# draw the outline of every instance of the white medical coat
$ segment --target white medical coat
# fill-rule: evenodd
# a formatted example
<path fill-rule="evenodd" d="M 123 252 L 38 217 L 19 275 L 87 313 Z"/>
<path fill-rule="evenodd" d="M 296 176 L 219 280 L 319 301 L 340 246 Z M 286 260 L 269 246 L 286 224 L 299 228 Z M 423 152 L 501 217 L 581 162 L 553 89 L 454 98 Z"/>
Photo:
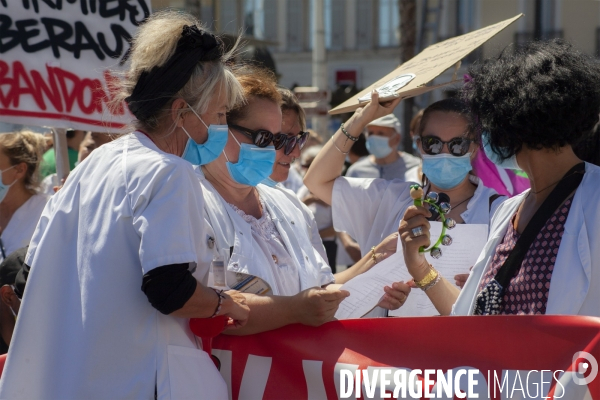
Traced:
<path fill-rule="evenodd" d="M 563 315 L 583 315 L 600 317 L 600 208 L 597 203 L 600 196 L 600 168 L 586 162 L 586 173 L 573 199 L 555 262 L 549 292 L 546 314 Z M 497 246 L 501 242 L 505 235 L 512 217 L 529 192 L 529 190 L 504 202 L 498 209 L 493 218 L 489 238 L 453 308 L 453 315 L 472 315 L 480 281 L 489 267 Z"/>
<path fill-rule="evenodd" d="M 20 207 L 16 210 L 8 224 L 2 233 L 1 237 L 5 252 L 7 256 L 11 253 L 29 244 L 40 217 L 49 197 L 43 194 L 36 194 L 31 197 Z M 4 261 L 0 252 L 0 262 Z"/>
<path fill-rule="evenodd" d="M 159 399 L 205 398 L 227 398 L 226 385 L 207 354 L 199 349 L 185 319 L 165 316 L 152 307 L 141 289 L 143 275 L 154 268 L 170 264 L 189 263 L 191 268 L 197 263 L 195 275 L 201 282 L 206 280 L 208 267 L 204 237 L 206 232 L 202 214 L 203 201 L 202 192 L 191 164 L 173 155 L 162 152 L 142 133 L 136 132 L 98 148 L 71 173 L 64 187 L 47 204 L 32 240 L 26 262 L 32 266 L 0 386 L 0 399 L 153 399 L 156 390 Z"/>
<path fill-rule="evenodd" d="M 334 228 L 338 231 L 345 231 L 358 242 L 363 257 L 370 251 L 372 246 L 377 246 L 384 238 L 398 230 L 399 224 L 407 208 L 413 204 L 413 200 L 410 196 L 410 186 L 414 183 L 395 180 L 339 177 L 335 180 L 332 195 L 332 208 Z M 493 202 L 490 208 L 489 198 L 497 193 L 492 189 L 485 187 L 477 177 L 469 176 L 473 183 L 478 184 L 475 192 L 461 216 L 466 224 L 484 224 L 489 225 L 491 218 L 497 208 L 506 198 L 501 196 Z"/>
<path fill-rule="evenodd" d="M 251 226 L 228 204 L 205 178 L 201 170 L 197 169 L 199 179 L 203 187 L 205 203 L 205 216 L 208 227 L 208 236 L 215 239 L 215 256 L 234 247 L 227 266 L 226 278 L 227 283 L 234 282 L 233 273 L 244 273 L 259 277 L 271 285 L 274 295 L 279 295 L 275 283 L 274 272 L 267 266 L 271 264 L 252 237 Z M 310 210 L 300 207 L 301 201 L 294 202 L 289 198 L 294 194 L 283 188 L 273 188 L 260 184 L 257 188 L 289 253 L 297 264 L 300 277 L 300 290 L 321 286 L 335 281 L 330 268 L 325 260 L 323 246 L 320 242 L 321 251 L 311 242 L 314 232 L 309 219 Z"/>

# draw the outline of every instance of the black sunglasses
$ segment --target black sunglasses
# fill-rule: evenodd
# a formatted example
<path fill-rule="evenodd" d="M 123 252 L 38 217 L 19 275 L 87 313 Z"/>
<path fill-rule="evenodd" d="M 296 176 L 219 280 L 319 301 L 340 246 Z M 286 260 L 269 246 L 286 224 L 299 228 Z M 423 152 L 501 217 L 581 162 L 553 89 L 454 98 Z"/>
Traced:
<path fill-rule="evenodd" d="M 444 144 L 446 143 L 449 153 L 456 157 L 463 156 L 468 153 L 472 140 L 461 137 L 454 138 L 446 142 L 435 136 L 422 136 L 417 139 L 420 139 L 423 151 L 429 155 L 437 155 L 442 152 Z"/>
<path fill-rule="evenodd" d="M 251 138 L 255 145 L 262 148 L 267 147 L 272 142 L 277 151 L 285 146 L 284 153 L 288 156 L 293 150 L 297 144 L 301 150 L 306 143 L 308 136 L 308 132 L 301 132 L 295 136 L 290 136 L 282 133 L 274 134 L 270 131 L 261 129 L 257 130 L 252 130 L 238 125 L 230 124 L 229 126 L 234 129 L 239 131 L 246 136 Z"/>
<path fill-rule="evenodd" d="M 253 143 L 257 146 L 263 148 L 268 146 L 271 142 L 274 136 L 274 135 L 271 131 L 261 129 L 257 130 L 253 130 L 243 127 L 237 125 L 229 124 L 229 127 L 233 128 L 238 131 L 239 131 L 246 136 L 251 138 Z"/>
<path fill-rule="evenodd" d="M 297 144 L 298 147 L 299 145 L 299 149 L 302 149 L 306 143 L 310 132 L 301 131 L 298 135 L 292 136 L 285 134 L 281 133 L 274 136 L 273 141 L 276 150 L 279 150 L 285 146 L 284 151 L 285 155 L 289 155 L 293 151 Z"/>

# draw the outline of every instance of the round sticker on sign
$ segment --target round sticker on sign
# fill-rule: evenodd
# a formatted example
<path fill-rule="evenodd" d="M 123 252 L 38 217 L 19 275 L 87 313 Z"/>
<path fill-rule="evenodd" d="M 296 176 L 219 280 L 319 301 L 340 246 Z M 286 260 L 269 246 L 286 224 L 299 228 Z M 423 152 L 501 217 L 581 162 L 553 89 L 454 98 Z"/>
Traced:
<path fill-rule="evenodd" d="M 393 97 L 399 89 L 405 86 L 411 81 L 415 78 L 416 74 L 408 73 L 410 74 L 405 74 L 395 77 L 376 89 L 379 94 L 379 98 Z M 366 102 L 370 101 L 371 97 L 371 93 L 366 94 L 368 95 L 363 96 L 358 99 L 359 102 Z"/>

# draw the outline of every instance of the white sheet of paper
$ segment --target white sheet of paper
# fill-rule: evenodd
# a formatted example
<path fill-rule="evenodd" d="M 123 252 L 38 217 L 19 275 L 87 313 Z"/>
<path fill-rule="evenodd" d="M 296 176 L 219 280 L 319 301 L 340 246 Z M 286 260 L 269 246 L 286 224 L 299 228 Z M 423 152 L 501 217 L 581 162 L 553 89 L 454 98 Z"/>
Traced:
<path fill-rule="evenodd" d="M 360 318 L 376 306 L 384 294 L 384 286 L 388 286 L 395 282 L 402 281 L 406 282 L 412 279 L 405 266 L 402 252 L 400 251 L 380 262 L 368 271 L 352 279 L 342 286 L 341 289 L 348 290 L 351 294 L 340 305 L 335 315 L 336 319 L 343 319 Z M 398 248 L 401 249 L 401 244 L 398 240 Z"/>
<path fill-rule="evenodd" d="M 335 315 L 336 319 L 343 319 L 360 318 L 376 306 L 384 294 L 383 286 L 391 286 L 392 283 L 400 281 L 409 282 L 412 278 L 406 269 L 400 239 L 398 239 L 397 252 L 379 263 L 368 271 L 356 277 L 344 284 L 341 288 L 350 292 L 350 296 L 341 303 Z M 453 283 L 455 274 L 468 273 L 470 268 L 476 261 L 487 240 L 488 232 L 488 226 L 484 224 L 457 224 L 455 228 L 446 232 L 453 238 L 453 243 L 449 246 L 440 246 L 443 254 L 440 259 L 434 259 L 426 252 L 426 258 L 440 273 L 443 277 Z M 419 289 L 413 289 L 404 305 L 400 309 L 388 312 L 390 316 L 427 316 L 438 315 L 437 311 L 425 293 Z M 442 228 L 441 222 L 431 222 L 431 237 L 438 238 Z"/>
<path fill-rule="evenodd" d="M 488 225 L 484 224 L 457 224 L 455 228 L 445 232 L 452 237 L 453 243 L 449 246 L 440 246 L 442 253 L 442 257 L 435 259 L 431 257 L 429 253 L 426 253 L 426 258 L 430 264 L 434 266 L 444 278 L 453 283 L 455 275 L 463 273 L 469 273 L 471 266 L 474 265 L 487 241 L 488 231 Z M 425 293 L 419 289 L 413 289 L 404 305 L 400 308 L 389 312 L 389 316 L 430 316 L 439 314 Z M 442 226 L 441 222 L 431 222 L 431 238 L 438 238 L 441 231 Z M 402 253 L 402 248 L 398 246 L 399 252 L 395 254 Z M 406 268 L 403 261 L 402 268 Z"/>

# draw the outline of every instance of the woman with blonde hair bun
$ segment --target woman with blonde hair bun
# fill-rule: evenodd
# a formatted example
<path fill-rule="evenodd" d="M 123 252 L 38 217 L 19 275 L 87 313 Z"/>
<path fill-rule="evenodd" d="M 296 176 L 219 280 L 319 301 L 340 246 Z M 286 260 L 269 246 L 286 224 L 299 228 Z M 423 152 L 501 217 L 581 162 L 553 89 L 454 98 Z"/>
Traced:
<path fill-rule="evenodd" d="M 227 140 L 226 112 L 243 98 L 240 86 L 226 64 L 231 54 L 225 52 L 221 40 L 205 30 L 194 17 L 180 12 L 164 12 L 151 15 L 133 38 L 128 70 L 116 101 L 124 100 L 135 117 L 135 131 L 97 149 L 71 173 L 63 188 L 48 202 L 32 240 L 25 262 L 31 269 L 18 320 L 0 385 L 0 398 L 105 399 L 121 398 L 166 399 L 194 398 L 227 399 L 226 385 L 208 355 L 201 350 L 189 328 L 188 318 L 206 318 L 224 315 L 232 328 L 243 326 L 248 316 L 245 297 L 237 291 L 218 291 L 206 286 L 211 256 L 206 243 L 206 229 L 202 214 L 204 198 L 192 164 L 206 164 L 220 154 Z"/>
<path fill-rule="evenodd" d="M 0 133 L 0 261 L 5 259 L 7 255 L 20 248 L 28 245 L 48 198 L 39 192 L 39 169 L 45 144 L 45 140 L 41 135 L 26 131 L 9 133 Z"/>

